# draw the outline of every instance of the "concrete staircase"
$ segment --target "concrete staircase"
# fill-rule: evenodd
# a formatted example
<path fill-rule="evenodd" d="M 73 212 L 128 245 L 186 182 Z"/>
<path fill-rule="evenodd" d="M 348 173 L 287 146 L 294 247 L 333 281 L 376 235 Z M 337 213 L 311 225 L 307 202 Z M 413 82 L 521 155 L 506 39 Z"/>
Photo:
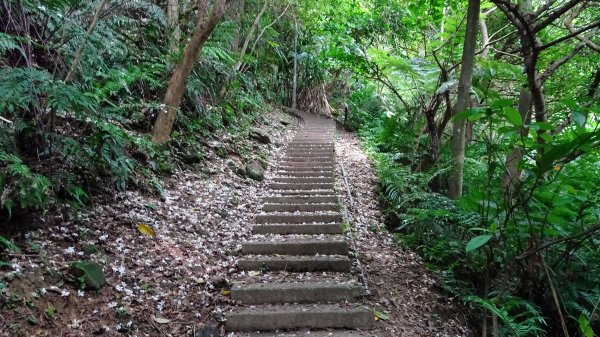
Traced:
<path fill-rule="evenodd" d="M 232 298 L 241 302 L 241 306 L 227 313 L 225 327 L 228 332 L 246 332 L 290 330 L 290 336 L 296 336 L 295 330 L 345 329 L 340 331 L 329 331 L 322 336 L 368 336 L 352 329 L 371 327 L 374 321 L 373 313 L 357 303 L 364 291 L 362 286 L 351 276 L 352 260 L 348 257 L 349 247 L 342 234 L 342 219 L 334 183 L 335 159 L 333 133 L 336 127 L 331 120 L 303 113 L 304 126 L 289 145 L 285 156 L 277 167 L 276 175 L 270 182 L 271 196 L 264 198 L 262 212 L 256 218 L 256 224 L 253 228 L 254 238 L 242 244 L 242 257 L 237 261 L 240 268 L 257 274 L 282 273 L 275 283 L 271 278 L 242 280 L 235 283 L 231 290 Z M 308 272 L 314 273 L 305 280 L 286 275 Z M 318 332 L 311 332 L 311 336 L 320 336 Z"/>

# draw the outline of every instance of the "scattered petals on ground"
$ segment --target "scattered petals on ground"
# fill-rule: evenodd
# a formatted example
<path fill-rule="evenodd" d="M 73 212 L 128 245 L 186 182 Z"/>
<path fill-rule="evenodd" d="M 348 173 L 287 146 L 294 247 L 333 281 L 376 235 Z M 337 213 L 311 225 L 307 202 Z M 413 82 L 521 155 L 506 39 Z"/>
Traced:
<path fill-rule="evenodd" d="M 242 241 L 250 235 L 251 223 L 258 210 L 263 183 L 236 175 L 235 170 L 253 158 L 264 157 L 275 163 L 282 154 L 282 147 L 293 134 L 295 118 L 278 112 L 271 112 L 268 118 L 271 122 L 260 127 L 270 134 L 274 144 L 264 145 L 245 139 L 236 139 L 225 134 L 215 136 L 214 141 L 207 142 L 202 167 L 177 171 L 163 182 L 164 194 L 156 197 L 136 190 L 119 193 L 111 200 L 96 200 L 92 207 L 68 219 L 26 234 L 19 246 L 36 246 L 39 253 L 24 250 L 11 255 L 8 271 L 0 281 L 7 284 L 0 301 L 0 336 L 172 336 L 191 336 L 202 324 L 220 319 L 218 307 L 230 301 L 223 289 L 236 271 L 235 261 Z M 78 289 L 77 280 L 69 280 L 69 266 L 74 261 L 87 259 L 100 263 L 106 276 L 106 285 L 99 291 Z M 280 120 L 293 122 L 288 128 Z M 239 147 L 247 154 L 239 155 Z"/>
<path fill-rule="evenodd" d="M 440 294 L 436 287 L 436 277 L 421 264 L 417 255 L 402 249 L 395 241 L 393 236 L 385 228 L 385 220 L 380 210 L 376 174 L 368 157 L 361 148 L 359 139 L 352 134 L 338 130 L 338 140 L 336 144 L 337 166 L 337 181 L 342 199 L 347 207 L 351 221 L 350 230 L 347 236 L 351 246 L 358 252 L 358 269 L 362 270 L 360 278 L 371 294 L 365 299 L 370 308 L 382 313 L 387 320 L 380 319 L 378 325 L 385 336 L 394 337 L 405 336 L 442 336 L 446 337 L 475 336 L 474 332 L 469 329 L 461 307 Z M 343 178 L 342 163 L 347 176 L 351 197 L 351 201 Z"/>

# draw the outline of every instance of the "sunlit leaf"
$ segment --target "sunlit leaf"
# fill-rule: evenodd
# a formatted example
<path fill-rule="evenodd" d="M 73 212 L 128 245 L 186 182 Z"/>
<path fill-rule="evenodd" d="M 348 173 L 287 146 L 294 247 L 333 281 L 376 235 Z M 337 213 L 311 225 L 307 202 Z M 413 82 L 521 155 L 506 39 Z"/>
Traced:
<path fill-rule="evenodd" d="M 151 227 L 146 224 L 140 223 L 137 227 L 138 231 L 143 234 L 153 238 L 155 237 L 155 233 Z"/>

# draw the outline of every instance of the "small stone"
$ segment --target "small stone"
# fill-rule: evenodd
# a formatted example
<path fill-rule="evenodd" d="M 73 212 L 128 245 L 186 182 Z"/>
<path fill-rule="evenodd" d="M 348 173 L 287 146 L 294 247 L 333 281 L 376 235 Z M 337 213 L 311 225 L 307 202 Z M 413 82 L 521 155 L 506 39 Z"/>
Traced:
<path fill-rule="evenodd" d="M 217 288 L 229 288 L 229 282 L 225 277 L 219 276 L 215 276 L 210 279 L 210 283 L 211 283 Z"/>
<path fill-rule="evenodd" d="M 265 169 L 262 166 L 257 160 L 253 160 L 253 161 L 246 165 L 246 175 L 250 178 L 255 180 L 260 181 L 264 180 Z"/>
<path fill-rule="evenodd" d="M 272 141 L 269 135 L 264 131 L 260 129 L 256 128 L 251 128 L 249 136 L 250 136 L 250 138 L 254 139 L 261 143 L 266 144 L 270 144 Z"/>

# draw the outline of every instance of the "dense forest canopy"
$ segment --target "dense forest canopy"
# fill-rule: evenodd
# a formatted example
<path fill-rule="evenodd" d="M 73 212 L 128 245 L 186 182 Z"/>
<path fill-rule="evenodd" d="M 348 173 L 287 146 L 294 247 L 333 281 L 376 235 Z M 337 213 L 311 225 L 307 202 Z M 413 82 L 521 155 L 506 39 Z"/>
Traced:
<path fill-rule="evenodd" d="M 246 135 L 264 110 L 279 106 L 295 106 L 301 110 L 334 116 L 344 128 L 358 132 L 377 166 L 383 198 L 387 208 L 389 230 L 395 231 L 399 244 L 415 249 L 441 277 L 444 289 L 474 308 L 473 322 L 484 336 L 592 336 L 600 331 L 600 28 L 600 3 L 596 0 L 446 0 L 319 0 L 315 1 L 275 0 L 98 0 L 10 0 L 0 3 L 0 218 L 7 223 L 33 212 L 41 216 L 83 207 L 95 196 L 135 187 L 161 194 L 160 177 L 175 172 L 179 166 L 202 160 L 200 145 L 218 129 Z M 0 246 L 10 250 L 10 241 L 0 236 Z"/>

